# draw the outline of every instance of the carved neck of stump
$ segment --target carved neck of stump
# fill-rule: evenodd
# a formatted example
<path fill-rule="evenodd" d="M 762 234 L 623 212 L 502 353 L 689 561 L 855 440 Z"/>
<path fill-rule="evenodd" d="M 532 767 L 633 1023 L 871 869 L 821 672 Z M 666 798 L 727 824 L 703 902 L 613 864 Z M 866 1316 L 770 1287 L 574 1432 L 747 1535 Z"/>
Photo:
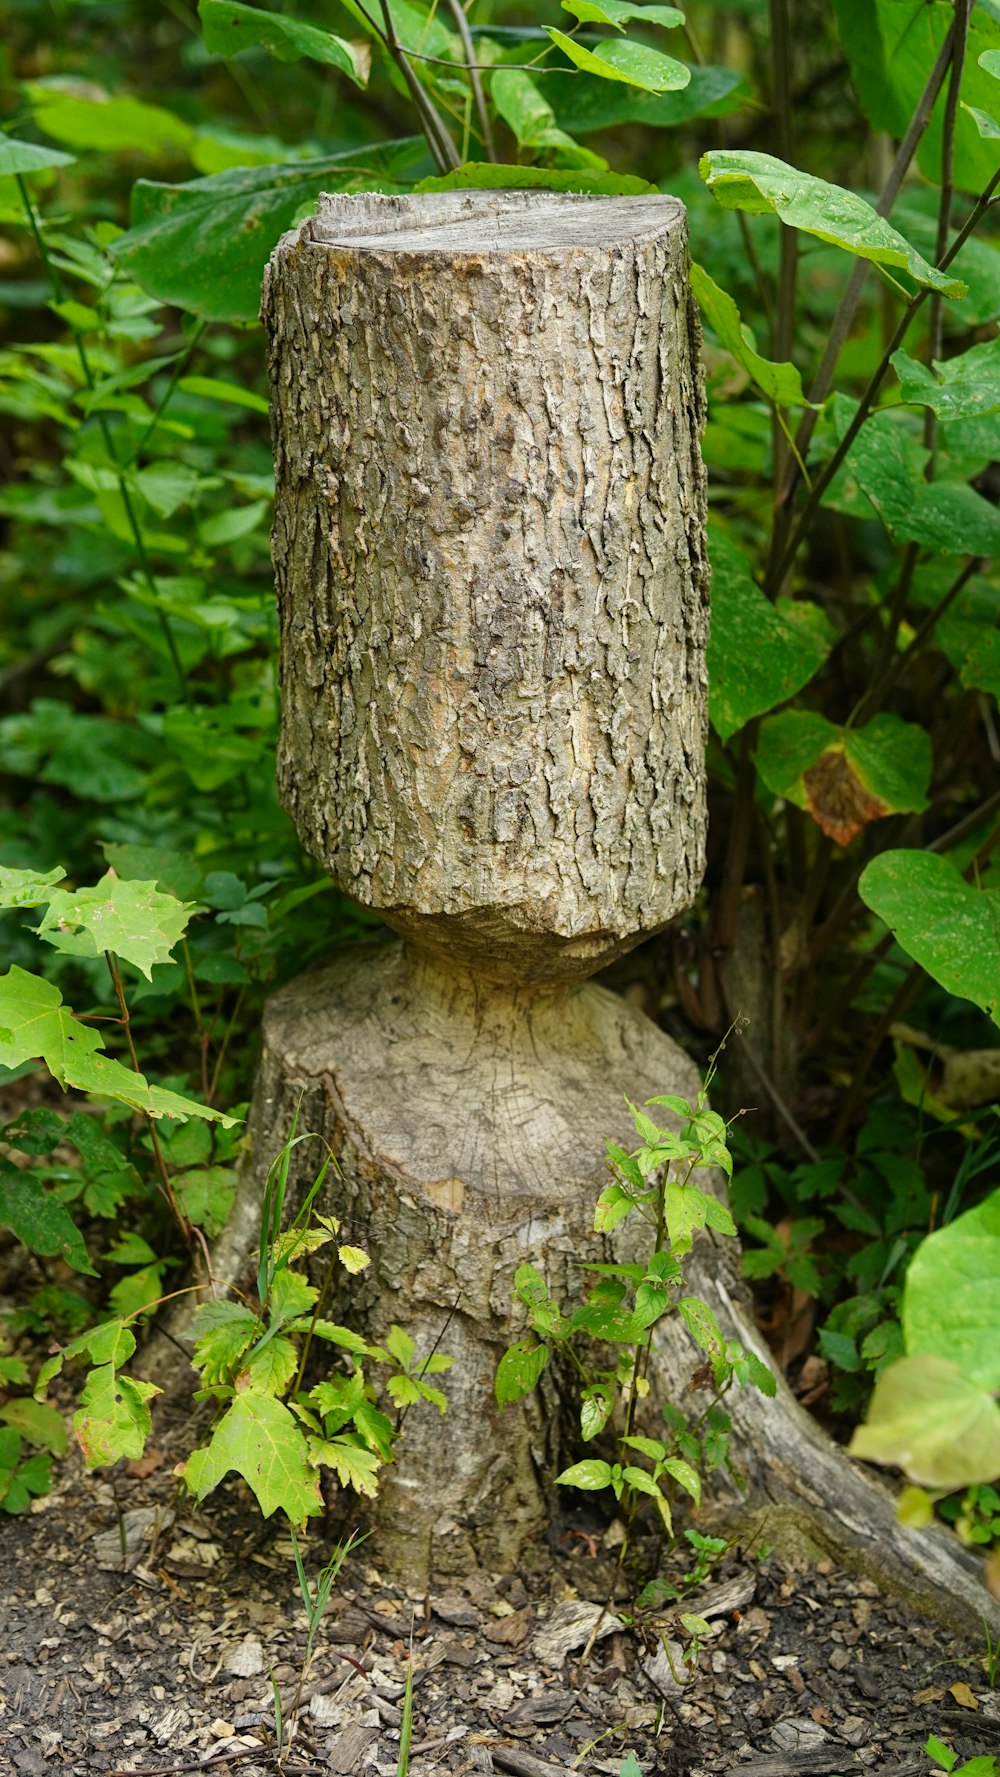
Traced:
<path fill-rule="evenodd" d="M 696 318 L 688 294 L 685 214 L 676 201 L 471 192 L 406 198 L 324 197 L 315 219 L 281 241 L 268 270 L 263 313 L 270 332 L 277 485 L 274 553 L 282 622 L 281 796 L 304 841 L 340 886 L 438 959 L 494 981 L 566 981 L 584 977 L 688 906 L 703 873 L 706 577 Z"/>

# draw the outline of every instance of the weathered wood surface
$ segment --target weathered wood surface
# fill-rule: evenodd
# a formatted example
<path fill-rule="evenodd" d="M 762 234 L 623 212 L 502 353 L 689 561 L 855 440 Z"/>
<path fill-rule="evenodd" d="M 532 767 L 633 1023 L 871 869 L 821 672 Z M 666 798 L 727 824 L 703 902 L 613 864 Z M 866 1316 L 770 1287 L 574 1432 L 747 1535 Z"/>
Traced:
<path fill-rule="evenodd" d="M 447 1323 L 449 1422 L 414 1411 L 379 1503 L 378 1558 L 415 1585 L 474 1564 L 509 1569 L 543 1524 L 557 1467 L 574 1449 L 566 1378 L 553 1368 L 535 1397 L 499 1416 L 492 1398 L 494 1365 L 513 1334 L 509 1286 L 517 1262 L 532 1260 L 561 1300 L 579 1296 L 578 1260 L 602 1254 L 591 1229 L 606 1136 L 629 1140 L 625 1098 L 697 1090 L 692 1065 L 647 1018 L 582 978 L 690 904 L 703 872 L 706 574 L 697 319 L 688 292 L 684 210 L 675 201 L 478 192 L 408 198 L 332 198 L 274 253 L 266 283 L 277 475 L 274 555 L 282 624 L 281 795 L 305 842 L 341 887 L 396 926 L 409 943 L 358 950 L 274 996 L 253 1110 L 254 1162 L 218 1263 L 233 1272 L 247 1255 L 262 1180 L 301 1099 L 298 1127 L 322 1134 L 342 1163 L 325 1201 L 374 1261 L 336 1311 L 375 1338 L 398 1318 L 427 1350 Z M 835 1449 L 780 1385 L 776 1403 L 750 1392 L 734 1398 L 734 1463 L 750 1489 L 719 1507 L 768 1542 L 831 1551 L 966 1624 L 994 1610 L 973 1562 L 949 1541 L 896 1526 L 888 1493 Z M 744 1345 L 757 1342 L 732 1243 L 697 1250 L 688 1280 Z M 656 1399 L 682 1400 L 700 1356 L 669 1318 L 656 1347 Z"/>
<path fill-rule="evenodd" d="M 581 1300 L 587 1282 L 578 1262 L 614 1256 L 631 1225 L 613 1247 L 592 1233 L 594 1204 L 607 1177 L 602 1158 L 607 1135 L 627 1141 L 631 1125 L 624 1094 L 698 1090 L 697 1070 L 665 1035 L 619 997 L 589 983 L 570 991 L 507 989 L 479 983 L 393 943 L 354 950 L 317 976 L 300 978 L 270 1002 L 252 1118 L 258 1175 L 274 1156 L 299 1102 L 298 1129 L 320 1131 L 338 1157 L 340 1174 L 325 1185 L 325 1207 L 342 1219 L 347 1239 L 368 1249 L 373 1263 L 327 1311 L 380 1341 L 398 1320 L 426 1355 L 437 1341 L 456 1361 L 441 1383 L 449 1401 L 445 1421 L 425 1406 L 408 1414 L 398 1468 L 387 1471 L 380 1506 L 379 1560 L 419 1584 L 430 1574 L 509 1569 L 542 1529 L 553 1501 L 553 1479 L 574 1436 L 576 1384 L 556 1369 L 527 1403 L 497 1409 L 493 1380 L 501 1353 L 525 1330 L 524 1310 L 511 1308 L 513 1271 L 526 1260 L 542 1269 L 559 1301 Z M 325 1151 L 302 1146 L 293 1154 L 293 1181 L 304 1187 Z"/>
<path fill-rule="evenodd" d="M 305 842 L 342 888 L 448 959 L 465 956 L 482 975 L 576 977 L 661 926 L 692 900 L 703 870 L 707 589 L 697 316 L 688 289 L 685 211 L 670 197 L 617 200 L 476 192 L 417 198 L 324 198 L 317 218 L 283 240 L 269 266 L 264 307 L 271 343 L 277 485 L 274 557 L 282 619 L 281 795 Z"/>

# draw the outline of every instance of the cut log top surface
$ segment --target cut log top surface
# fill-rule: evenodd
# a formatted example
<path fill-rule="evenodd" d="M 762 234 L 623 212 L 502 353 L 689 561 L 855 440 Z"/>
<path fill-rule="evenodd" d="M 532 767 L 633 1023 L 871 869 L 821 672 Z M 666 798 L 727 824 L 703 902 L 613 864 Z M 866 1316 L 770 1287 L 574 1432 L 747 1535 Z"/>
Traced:
<path fill-rule="evenodd" d="M 481 254 L 549 251 L 563 253 L 578 248 L 597 249 L 656 237 L 684 223 L 684 207 L 675 199 L 660 195 L 629 197 L 592 197 L 584 194 L 537 192 L 501 192 L 480 190 L 393 197 L 370 194 L 322 194 L 311 228 L 312 244 L 351 247 L 405 253 Z"/>

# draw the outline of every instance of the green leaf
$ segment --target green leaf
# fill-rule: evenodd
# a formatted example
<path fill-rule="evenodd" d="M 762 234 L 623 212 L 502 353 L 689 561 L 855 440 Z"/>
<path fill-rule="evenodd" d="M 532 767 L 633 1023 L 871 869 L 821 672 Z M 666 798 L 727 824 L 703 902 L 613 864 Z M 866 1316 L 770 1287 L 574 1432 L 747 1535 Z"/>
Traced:
<path fill-rule="evenodd" d="M 716 1317 L 708 1305 L 699 1298 L 682 1298 L 678 1304 L 678 1311 L 687 1329 L 701 1349 L 710 1354 L 722 1353 L 724 1349 L 723 1336 Z"/>
<path fill-rule="evenodd" d="M 294 1377 L 298 1358 L 297 1348 L 293 1340 L 283 1335 L 278 1335 L 260 1344 L 250 1355 L 240 1372 L 236 1385 L 239 1390 L 247 1389 L 267 1395 L 283 1395 Z"/>
<path fill-rule="evenodd" d="M 324 30 L 296 18 L 228 0 L 198 0 L 205 45 L 211 54 L 231 57 L 254 45 L 264 45 L 280 61 L 288 63 L 304 57 L 342 71 L 360 88 L 366 84 L 363 64 L 350 43 Z"/>
<path fill-rule="evenodd" d="M 897 850 L 883 853 L 869 863 L 858 882 L 860 897 L 891 929 L 904 949 L 949 992 L 973 1001 L 1000 1024 L 1000 890 L 976 887 L 965 882 L 946 857 L 930 853 Z"/>
<path fill-rule="evenodd" d="M 684 24 L 684 14 L 677 7 L 656 4 L 648 5 L 632 3 L 632 0 L 562 0 L 562 8 L 582 23 L 595 23 L 612 26 L 621 31 L 631 19 L 646 24 L 656 24 L 666 29 L 676 28 Z"/>
<path fill-rule="evenodd" d="M 556 1477 L 557 1484 L 571 1485 L 586 1490 L 596 1491 L 605 1488 L 611 1483 L 612 1471 L 609 1463 L 598 1459 L 588 1459 L 571 1466 Z"/>
<path fill-rule="evenodd" d="M 270 1396 L 250 1392 L 238 1395 L 214 1430 L 207 1448 L 195 1450 L 178 1472 L 199 1501 L 217 1486 L 228 1472 L 235 1471 L 245 1479 L 256 1496 L 265 1519 L 281 1508 L 293 1524 L 301 1526 L 309 1516 L 319 1516 L 324 1509 L 317 1476 L 311 1463 L 306 1438 L 288 1407 Z"/>
<path fill-rule="evenodd" d="M 581 1401 L 580 1418 L 581 1437 L 585 1441 L 590 1441 L 601 1432 L 611 1416 L 613 1408 L 613 1400 L 609 1390 L 598 1388 L 585 1392 Z"/>
<path fill-rule="evenodd" d="M 244 1304 L 223 1301 L 206 1303 L 200 1306 L 195 1316 L 193 1328 L 196 1341 L 193 1360 L 196 1367 L 202 1371 L 204 1382 L 208 1385 L 229 1381 L 236 1372 L 241 1358 L 263 1331 L 258 1317 Z"/>
<path fill-rule="evenodd" d="M 236 1195 L 236 1174 L 233 1169 L 224 1167 L 206 1167 L 176 1175 L 173 1181 L 175 1194 L 184 1213 L 194 1224 L 202 1228 L 210 1240 L 214 1239 L 223 1229 L 228 1219 Z"/>
<path fill-rule="evenodd" d="M 594 1231 L 601 1233 L 611 1232 L 635 1207 L 633 1199 L 620 1185 L 609 1185 L 602 1190 L 595 1208 Z"/>
<path fill-rule="evenodd" d="M 48 1191 L 35 1176 L 0 1158 L 0 1225 L 8 1227 L 29 1250 L 45 1257 L 60 1257 L 71 1269 L 80 1274 L 94 1276 L 99 1275 L 91 1265 L 82 1236 L 62 1203 Z"/>
<path fill-rule="evenodd" d="M 1000 337 L 969 348 L 953 359 L 935 363 L 932 371 L 900 350 L 893 355 L 891 362 L 899 380 L 903 402 L 930 407 L 940 418 L 950 421 L 980 417 L 1000 411 Z"/>
<path fill-rule="evenodd" d="M 712 568 L 712 619 L 707 659 L 709 679 L 709 714 L 714 727 L 724 743 L 753 717 L 792 697 L 818 670 L 829 652 L 826 642 L 806 624 L 776 610 L 754 582 L 748 558 L 726 535 L 712 530 L 710 549 Z"/>
<path fill-rule="evenodd" d="M 796 366 L 788 362 L 774 363 L 756 353 L 749 329 L 742 322 L 736 304 L 731 296 L 717 285 L 699 264 L 693 261 L 690 268 L 692 288 L 707 322 L 723 347 L 746 369 L 752 380 L 767 400 L 782 408 L 811 406 L 803 392 L 800 374 Z"/>
<path fill-rule="evenodd" d="M 1000 632 L 992 630 L 977 634 L 960 668 L 961 683 L 965 686 L 988 691 L 1000 703 Z"/>
<path fill-rule="evenodd" d="M 155 1117 L 181 1117 L 195 1115 L 231 1127 L 236 1120 L 165 1089 L 150 1086 L 143 1077 L 99 1052 L 103 1042 L 97 1031 L 78 1022 L 64 1003 L 57 987 L 12 965 L 6 976 L 0 978 L 0 1064 L 13 1069 L 30 1060 L 43 1060 L 62 1088 L 72 1087 L 118 1100 Z"/>
<path fill-rule="evenodd" d="M 319 1317 L 313 1325 L 313 1335 L 357 1355 L 362 1356 L 368 1354 L 368 1344 L 362 1337 L 351 1329 Z"/>
<path fill-rule="evenodd" d="M 264 397 L 240 385 L 206 376 L 193 375 L 180 378 L 177 386 L 180 392 L 249 409 L 254 412 L 266 415 L 269 411 L 269 403 Z"/>
<path fill-rule="evenodd" d="M 66 876 L 66 871 L 58 867 L 46 873 L 40 873 L 30 870 L 11 869 L 0 865 L 0 908 L 15 909 L 31 907 L 45 903 L 49 898 L 48 890 Z"/>
<path fill-rule="evenodd" d="M 47 134 L 72 148 L 102 152 L 140 152 L 153 155 L 189 150 L 196 133 L 183 119 L 163 107 L 127 96 L 113 98 L 99 91 L 87 96 L 62 91 L 43 82 L 29 82 L 26 90 L 37 125 Z"/>
<path fill-rule="evenodd" d="M 890 813 L 922 810 L 926 805 L 926 791 L 932 768 L 931 746 L 926 730 L 888 713 L 880 714 L 860 729 L 840 728 L 812 711 L 786 711 L 765 719 L 761 726 L 755 760 L 758 773 L 770 791 L 809 812 L 822 830 L 840 846 L 846 846 L 865 825 Z"/>
<path fill-rule="evenodd" d="M 543 189 L 607 195 L 642 195 L 657 192 L 655 186 L 637 176 L 581 170 L 561 170 L 490 163 L 468 162 L 451 173 L 425 177 L 413 189 L 418 192 L 460 189 Z"/>
<path fill-rule="evenodd" d="M 967 1378 L 994 1393 L 1000 1390 L 1000 1190 L 995 1190 L 989 1198 L 923 1240 L 910 1260 L 903 1292 L 902 1321 L 907 1355 L 935 1354 L 960 1366 Z"/>
<path fill-rule="evenodd" d="M 842 476 L 852 477 L 897 542 L 912 541 L 941 554 L 975 554 L 987 557 L 1000 553 L 1000 512 L 973 488 L 943 481 L 926 482 L 922 471 L 926 453 L 909 435 L 896 411 L 878 413 L 865 422 L 852 447 L 827 503 L 838 506 L 837 490 L 845 486 Z M 833 406 L 838 433 L 844 434 L 855 404 L 838 395 Z"/>
<path fill-rule="evenodd" d="M 74 1428 L 84 1453 L 87 1468 L 112 1464 L 121 1458 L 138 1459 L 142 1454 L 151 1429 L 151 1418 L 147 1402 L 162 1391 L 155 1385 L 118 1374 L 111 1363 L 99 1365 L 88 1374 L 81 1396 L 81 1403 L 73 1418 Z"/>
<path fill-rule="evenodd" d="M 335 1468 L 342 1486 L 349 1486 L 356 1492 L 374 1499 L 377 1495 L 380 1459 L 374 1452 L 351 1442 L 349 1438 L 322 1440 L 312 1437 L 309 1441 L 310 1454 L 314 1462 Z"/>
<path fill-rule="evenodd" d="M 548 1358 L 548 1347 L 543 1344 L 533 1344 L 526 1339 L 520 1341 L 503 1355 L 498 1365 L 495 1380 L 495 1394 L 498 1403 L 502 1406 L 522 1398 L 536 1386 Z"/>
<path fill-rule="evenodd" d="M 184 934 L 192 907 L 158 891 L 154 882 L 123 881 L 110 869 L 95 887 L 71 891 L 56 888 L 48 898 L 48 908 L 36 932 L 57 949 L 74 955 L 98 957 L 109 951 L 135 966 L 150 980 L 152 965 L 170 960 L 174 946 Z"/>
<path fill-rule="evenodd" d="M 23 176 L 45 169 L 73 164 L 76 157 L 61 152 L 21 141 L 0 130 L 0 177 Z"/>
<path fill-rule="evenodd" d="M 674 59 L 635 41 L 618 39 L 603 43 L 594 53 L 577 41 L 551 26 L 545 26 L 549 37 L 574 65 L 586 73 L 635 86 L 652 93 L 662 93 L 682 89 L 688 85 L 691 77 L 690 68 Z"/>
<path fill-rule="evenodd" d="M 909 126 L 954 16 L 951 4 L 921 0 L 834 0 L 840 40 L 850 64 L 852 78 L 874 128 L 901 139 Z M 970 8 L 961 89 L 962 102 L 992 110 L 996 90 L 982 57 L 995 54 L 998 35 L 996 10 L 991 1 Z M 952 157 L 957 187 L 978 195 L 996 170 L 995 154 L 991 156 L 989 143 L 984 143 L 961 105 L 955 121 Z M 916 160 L 925 179 L 936 188 L 940 185 L 944 120 L 949 84 L 946 80 L 919 144 Z"/>
<path fill-rule="evenodd" d="M 700 1507 L 701 1499 L 701 1484 L 700 1477 L 690 1464 L 679 1458 L 667 1458 L 664 1462 L 664 1468 L 671 1476 L 693 1498 L 696 1507 Z"/>
<path fill-rule="evenodd" d="M 132 228 L 113 243 L 111 251 L 128 275 L 152 295 L 212 321 L 248 321 L 257 319 L 264 266 L 277 239 L 324 190 L 365 189 L 403 172 L 407 163 L 423 156 L 422 139 L 410 139 L 294 163 L 236 169 L 177 185 L 138 180 L 132 191 Z"/>
<path fill-rule="evenodd" d="M 699 163 L 700 174 L 722 207 L 754 214 L 775 214 L 785 223 L 879 265 L 905 269 L 918 284 L 956 299 L 966 294 L 966 286 L 958 279 L 937 271 L 860 196 L 796 170 L 772 156 L 746 150 L 712 150 Z"/>
<path fill-rule="evenodd" d="M 748 92 L 738 73 L 730 69 L 696 66 L 690 70 L 690 84 L 682 90 L 658 95 L 581 73 L 576 78 L 553 82 L 549 96 L 559 127 L 578 135 L 614 127 L 622 123 L 637 122 L 653 128 L 675 128 L 702 114 L 723 115 L 735 109 Z"/>
<path fill-rule="evenodd" d="M 973 121 L 981 137 L 987 139 L 1000 139 L 1000 120 L 980 109 L 966 104 L 962 101 L 962 107 Z"/>
<path fill-rule="evenodd" d="M 849 1453 L 864 1460 L 899 1466 L 913 1480 L 925 1486 L 953 1490 L 992 1481 L 1000 1475 L 1000 1408 L 989 1391 L 967 1377 L 958 1365 L 933 1354 L 907 1356 L 878 1374 L 866 1423 L 854 1432 Z"/>
<path fill-rule="evenodd" d="M 491 77 L 490 95 L 497 111 L 514 134 L 520 149 L 531 151 L 551 151 L 561 167 L 586 167 L 605 172 L 607 164 L 603 158 L 575 142 L 571 136 L 557 126 L 553 111 L 534 80 L 522 70 L 501 68 Z"/>
<path fill-rule="evenodd" d="M 7 1401 L 0 1409 L 0 1419 L 13 1428 L 30 1443 L 44 1447 L 58 1456 L 64 1456 L 68 1446 L 68 1436 L 62 1415 L 55 1409 L 44 1403 L 28 1398 L 17 1398 Z"/>

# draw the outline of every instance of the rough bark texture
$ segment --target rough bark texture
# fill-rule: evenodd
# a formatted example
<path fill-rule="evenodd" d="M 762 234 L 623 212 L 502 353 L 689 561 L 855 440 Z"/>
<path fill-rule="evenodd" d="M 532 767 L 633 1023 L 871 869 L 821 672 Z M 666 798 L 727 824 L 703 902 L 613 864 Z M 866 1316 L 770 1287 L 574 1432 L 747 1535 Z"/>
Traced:
<path fill-rule="evenodd" d="M 256 1185 L 244 1198 L 250 1216 L 258 1212 L 259 1183 L 298 1110 L 298 1127 L 322 1133 L 340 1159 L 340 1176 L 329 1175 L 323 1207 L 342 1218 L 347 1238 L 370 1251 L 372 1264 L 327 1311 L 380 1341 L 397 1319 L 427 1353 L 438 1339 L 456 1363 L 441 1383 L 449 1404 L 444 1423 L 433 1409 L 414 1410 L 407 1420 L 397 1468 L 385 1472 L 375 1550 L 378 1563 L 415 1588 L 474 1567 L 510 1572 L 557 1505 L 554 1475 L 578 1454 L 578 1386 L 572 1373 L 546 1371 L 538 1394 L 499 1413 L 492 1390 L 497 1361 L 523 1329 L 523 1311 L 510 1303 L 513 1272 L 526 1259 L 541 1269 L 562 1305 L 578 1304 L 585 1284 L 579 1261 L 633 1258 L 634 1223 L 623 1223 L 610 1244 L 591 1233 L 595 1199 L 607 1178 L 601 1158 L 608 1135 L 630 1146 L 631 1123 L 623 1098 L 699 1089 L 693 1064 L 643 1014 L 603 988 L 503 991 L 441 968 L 397 943 L 359 948 L 313 978 L 302 978 L 273 997 L 268 1011 L 252 1123 Z M 908 1597 L 931 1614 L 976 1633 L 984 1617 L 1000 1628 L 1000 1613 L 982 1582 L 981 1562 L 943 1531 L 913 1531 L 897 1523 L 891 1492 L 831 1442 L 779 1379 L 776 1401 L 748 1388 L 726 1400 L 734 1423 L 731 1469 L 713 1478 L 702 1528 L 720 1528 L 754 1547 L 765 1541 L 799 1564 L 827 1553 Z M 709 1303 L 726 1334 L 774 1365 L 757 1332 L 734 1241 L 705 1239 L 685 1264 L 685 1290 Z M 660 1322 L 651 1370 L 650 1435 L 664 1401 L 695 1406 L 706 1399 L 687 1390 L 703 1358 L 677 1315 Z M 248 1244 L 237 1219 L 215 1261 L 221 1274 L 233 1275 Z M 293 1185 L 309 1182 L 322 1156 L 305 1145 L 293 1156 Z"/>
<path fill-rule="evenodd" d="M 271 333 L 277 476 L 274 557 L 282 615 L 281 794 L 307 845 L 343 889 L 451 960 L 462 954 L 481 972 L 517 980 L 586 973 L 690 904 L 703 872 L 706 582 L 697 319 L 688 291 L 685 211 L 671 198 L 619 200 L 472 192 L 420 198 L 324 198 L 317 218 L 283 240 L 269 266 L 264 315 Z"/>
<path fill-rule="evenodd" d="M 338 1156 L 341 1176 L 324 1186 L 324 1207 L 342 1219 L 348 1239 L 367 1248 L 373 1262 L 329 1311 L 379 1340 L 399 1320 L 427 1354 L 437 1339 L 456 1362 L 444 1380 L 449 1406 L 443 1425 L 434 1409 L 414 1409 L 407 1419 L 398 1468 L 388 1471 L 379 1503 L 379 1560 L 414 1583 L 426 1583 L 429 1571 L 507 1570 L 545 1524 L 557 1464 L 572 1438 L 558 1376 L 547 1377 L 543 1394 L 499 1413 L 493 1393 L 497 1360 L 524 1328 L 523 1310 L 512 1311 L 512 1278 L 518 1263 L 535 1262 L 561 1300 L 581 1299 L 585 1279 L 577 1263 L 612 1256 L 592 1230 L 594 1202 L 607 1178 L 602 1159 L 607 1135 L 629 1140 L 625 1093 L 698 1092 L 697 1070 L 665 1035 L 619 997 L 589 983 L 570 990 L 500 988 L 438 965 L 397 943 L 357 949 L 314 978 L 302 978 L 272 998 L 252 1116 L 255 1168 L 260 1178 L 280 1146 L 301 1096 L 298 1129 L 321 1132 Z M 295 1178 L 304 1185 L 319 1160 L 304 1147 L 294 1155 Z"/>
<path fill-rule="evenodd" d="M 684 210 L 668 198 L 616 200 L 480 192 L 421 197 L 324 199 L 318 217 L 279 244 L 266 281 L 278 487 L 274 550 L 282 623 L 281 794 L 306 843 L 344 889 L 383 915 L 409 942 L 359 950 L 274 997 L 255 1098 L 253 1167 L 216 1265 L 232 1276 L 251 1243 L 261 1183 L 293 1120 L 325 1137 L 343 1167 L 324 1201 L 374 1260 L 336 1312 L 376 1337 L 398 1318 L 427 1351 L 439 1336 L 453 1356 L 447 1421 L 414 1411 L 379 1503 L 379 1561 L 423 1587 L 433 1571 L 510 1566 L 544 1523 L 556 1466 L 572 1449 L 563 1377 L 547 1371 L 537 1396 L 499 1416 L 492 1401 L 496 1360 L 512 1339 L 511 1276 L 530 1258 L 562 1301 L 580 1296 L 578 1261 L 602 1253 L 591 1229 L 606 1137 L 630 1137 L 624 1098 L 697 1091 L 691 1062 L 642 1014 L 582 978 L 691 902 L 703 868 L 706 578 L 696 323 L 687 288 Z M 789 1527 L 917 1592 L 941 1588 L 967 1617 L 990 1606 L 961 1557 L 895 1527 L 888 1496 L 827 1443 L 782 1390 L 776 1404 L 748 1394 L 737 1403 L 735 1460 L 771 1511 L 759 1534 L 776 1543 Z M 703 1248 L 692 1278 L 736 1338 L 756 1341 L 724 1253 Z M 655 1360 L 658 1394 L 678 1399 L 698 1356 L 668 1316 Z"/>

